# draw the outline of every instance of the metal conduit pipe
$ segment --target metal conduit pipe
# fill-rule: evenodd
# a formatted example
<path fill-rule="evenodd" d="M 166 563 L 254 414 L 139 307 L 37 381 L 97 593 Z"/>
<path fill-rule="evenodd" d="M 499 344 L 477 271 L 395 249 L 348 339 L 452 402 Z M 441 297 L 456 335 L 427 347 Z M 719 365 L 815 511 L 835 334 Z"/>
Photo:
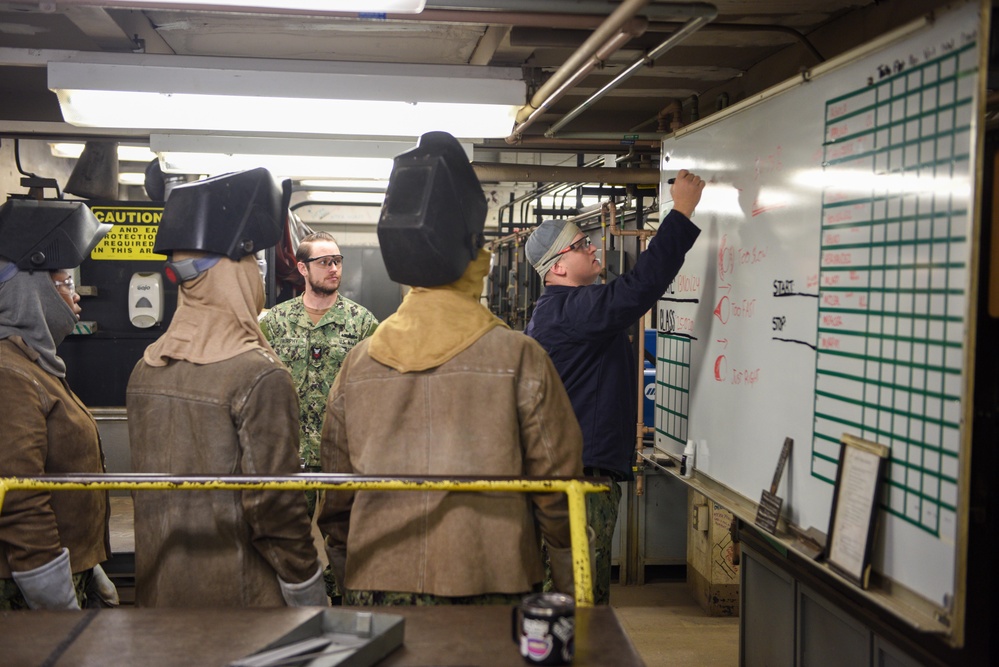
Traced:
<path fill-rule="evenodd" d="M 770 24 L 745 24 L 712 22 L 709 26 L 704 27 L 701 31 L 714 32 L 745 33 L 781 33 L 799 43 L 813 55 L 819 63 L 826 60 L 805 35 L 792 27 Z M 546 30 L 526 33 L 520 30 L 513 46 L 530 47 L 553 47 L 574 48 L 581 40 L 571 36 L 553 37 L 550 27 L 560 27 L 553 23 L 551 26 L 537 26 L 533 24 L 518 25 L 517 28 L 550 28 Z M 645 31 L 647 36 L 653 33 L 671 33 L 681 28 L 684 23 L 676 21 L 656 21 L 649 15 L 651 6 L 640 13 L 650 20 Z M 589 23 L 598 18 L 590 16 L 585 17 L 579 16 L 580 23 Z"/>
<path fill-rule="evenodd" d="M 393 20 L 426 23 L 492 24 L 540 28 L 573 29 L 591 30 L 599 27 L 606 19 L 606 14 L 578 15 L 570 15 L 548 11 L 547 4 L 536 3 L 534 11 L 529 12 L 495 11 L 470 11 L 463 9 L 425 9 L 421 14 L 387 14 L 385 18 Z M 643 33 L 648 23 L 644 18 L 633 18 L 622 27 L 623 30 L 636 30 L 639 35 Z M 540 6 L 544 6 L 545 11 L 537 11 Z"/>
<path fill-rule="evenodd" d="M 653 64 L 656 59 L 697 31 L 717 16 L 717 9 L 711 5 L 707 5 L 702 16 L 698 16 L 691 19 L 679 30 L 671 35 L 663 42 L 643 57 L 634 62 L 599 90 L 567 114 L 545 132 L 545 136 L 551 138 L 563 127 L 574 119 L 625 81 L 629 79 L 642 68 Z"/>
<path fill-rule="evenodd" d="M 673 100 L 670 104 L 663 108 L 657 115 L 658 130 L 661 132 L 666 132 L 666 121 L 669 120 L 669 131 L 674 132 L 682 127 L 682 121 L 681 117 L 682 109 L 682 103 L 678 100 Z"/>
<path fill-rule="evenodd" d="M 501 11 L 536 13 L 543 6 L 545 12 L 573 15 L 594 15 L 606 17 L 610 9 L 617 6 L 604 0 L 522 0 L 428 0 L 424 13 L 431 9 L 458 9 L 482 13 Z M 651 20 L 674 18 L 687 18 L 697 15 L 700 10 L 695 6 L 700 3 L 678 2 L 661 2 L 654 0 L 641 13 Z M 412 18 L 414 15 L 401 14 L 397 16 L 408 16 Z"/>
<path fill-rule="evenodd" d="M 591 104 L 605 95 L 635 73 L 639 67 L 652 62 L 657 57 L 717 16 L 717 9 L 712 5 L 705 3 L 690 3 L 682 7 L 691 17 L 683 29 L 674 34 L 646 57 L 636 62 L 621 75 L 571 113 L 576 114 L 567 120 L 563 119 L 558 125 L 559 128 L 580 113 Z M 538 99 L 546 89 L 545 87 L 538 91 L 529 104 L 522 107 L 516 118 L 518 123 L 505 141 L 512 144 L 516 143 L 527 127 L 535 121 L 540 114 L 540 110 L 546 108 L 562 97 L 570 89 L 561 83 L 556 90 L 542 100 Z M 571 58 L 555 74 L 549 81 L 578 81 L 580 72 L 573 73 L 569 65 L 575 59 Z M 593 39 L 592 35 L 576 53 L 580 54 L 585 53 Z M 623 18 L 616 12 L 608 18 L 608 25 L 613 20 L 620 22 Z M 626 2 L 619 7 L 619 11 L 634 6 Z M 644 5 L 636 1 L 635 13 Z M 545 135 L 550 137 L 554 132 L 550 130 Z M 603 32 L 602 25 L 598 31 Z M 585 71 L 587 75 L 592 68 Z"/>
<path fill-rule="evenodd" d="M 519 143 L 524 130 L 530 125 L 553 104 L 559 100 L 594 70 L 602 65 L 613 54 L 634 37 L 630 33 L 621 32 L 613 37 L 595 54 L 556 89 L 549 95 L 535 108 L 528 105 L 522 107 L 520 111 L 528 110 L 529 114 L 524 120 L 516 125 L 510 135 L 506 138 L 506 142 L 511 144 Z"/>
<path fill-rule="evenodd" d="M 578 76 L 580 68 L 585 68 L 594 55 L 618 35 L 635 16 L 638 11 L 648 4 L 650 0 L 625 0 L 610 15 L 547 81 L 537 90 L 531 99 L 517 114 L 516 121 L 521 124 L 536 110 L 550 103 L 554 92 L 560 89 L 565 82 Z"/>
<path fill-rule="evenodd" d="M 527 193 L 521 195 L 501 205 L 500 205 L 498 213 L 501 218 L 504 209 L 511 208 L 518 203 L 526 202 L 531 200 L 540 198 L 546 195 L 552 194 L 568 184 L 586 182 L 584 181 L 571 181 L 567 183 L 561 182 L 555 182 Z M 590 168 L 603 163 L 603 158 L 597 158 L 583 165 L 583 168 Z M 627 156 L 621 156 L 616 160 L 620 162 Z M 520 217 L 524 220 L 524 214 Z M 570 167 L 564 169 L 574 169 Z M 511 228 L 513 223 L 511 219 Z"/>
<path fill-rule="evenodd" d="M 610 200 L 601 204 L 601 215 L 602 223 L 605 216 L 609 221 L 608 225 L 611 235 L 616 236 L 627 236 L 638 237 L 642 245 L 639 251 L 644 250 L 644 244 L 645 240 L 654 235 L 656 231 L 639 229 L 633 230 L 627 230 L 619 228 L 616 223 L 616 207 L 614 201 Z"/>
<path fill-rule="evenodd" d="M 590 149 L 595 150 L 633 148 L 655 150 L 660 150 L 662 141 L 662 135 L 651 133 L 644 133 L 630 143 L 624 144 L 623 133 L 616 136 L 606 133 L 578 133 L 576 134 L 565 134 L 557 138 L 535 137 L 519 137 L 516 141 L 517 145 L 523 147 L 555 148 L 566 147 L 583 150 Z"/>
<path fill-rule="evenodd" d="M 660 171 L 656 169 L 639 168 L 569 167 L 538 165 L 525 165 L 490 163 L 473 163 L 472 167 L 481 182 L 528 182 L 571 183 L 604 183 L 618 185 L 630 184 L 647 185 L 660 183 Z"/>
<path fill-rule="evenodd" d="M 810 41 L 806 35 L 791 27 L 771 24 L 745 24 L 723 23 L 714 23 L 703 29 L 707 31 L 720 32 L 747 32 L 751 33 L 772 32 L 778 32 L 789 36 L 806 48 L 816 59 L 820 63 L 825 61 L 824 57 Z M 650 22 L 646 32 L 654 32 L 673 31 L 683 24 L 674 22 Z"/>

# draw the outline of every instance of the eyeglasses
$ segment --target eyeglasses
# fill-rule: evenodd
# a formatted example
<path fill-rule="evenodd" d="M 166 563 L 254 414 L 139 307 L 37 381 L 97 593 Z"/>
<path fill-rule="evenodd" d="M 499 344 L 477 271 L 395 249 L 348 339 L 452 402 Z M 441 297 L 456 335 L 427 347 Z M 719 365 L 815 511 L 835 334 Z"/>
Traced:
<path fill-rule="evenodd" d="M 63 280 L 53 280 L 53 284 L 55 285 L 58 290 L 62 291 L 67 294 L 71 294 L 75 292 L 75 283 L 73 278 L 70 277 Z"/>
<path fill-rule="evenodd" d="M 343 255 L 329 255 L 327 256 L 321 256 L 302 260 L 304 264 L 317 263 L 322 269 L 327 269 L 331 266 L 341 267 L 343 260 Z"/>
<path fill-rule="evenodd" d="M 590 247 L 592 243 L 591 239 L 587 236 L 583 236 L 582 238 L 574 242 L 565 249 L 555 254 L 558 256 L 574 251 L 580 250 L 584 250 L 584 251 Z"/>

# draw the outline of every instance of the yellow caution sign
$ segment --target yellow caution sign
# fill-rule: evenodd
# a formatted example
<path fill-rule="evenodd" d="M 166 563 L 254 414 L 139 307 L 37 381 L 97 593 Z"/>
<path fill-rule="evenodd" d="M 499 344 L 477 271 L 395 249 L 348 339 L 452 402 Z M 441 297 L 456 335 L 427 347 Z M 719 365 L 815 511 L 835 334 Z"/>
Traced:
<path fill-rule="evenodd" d="M 114 225 L 112 229 L 92 251 L 90 257 L 95 260 L 128 260 L 165 261 L 168 257 L 152 252 L 163 210 L 162 206 L 90 206 L 91 210 L 99 221 Z"/>

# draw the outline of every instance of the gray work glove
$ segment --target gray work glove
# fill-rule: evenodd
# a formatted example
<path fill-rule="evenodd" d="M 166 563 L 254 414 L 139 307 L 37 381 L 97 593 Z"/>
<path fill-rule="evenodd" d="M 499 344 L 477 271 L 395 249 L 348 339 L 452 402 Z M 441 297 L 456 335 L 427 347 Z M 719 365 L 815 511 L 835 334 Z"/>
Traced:
<path fill-rule="evenodd" d="M 80 609 L 74 586 L 68 549 L 63 548 L 60 555 L 48 563 L 32 570 L 21 572 L 12 572 L 12 576 L 26 601 L 30 609 Z"/>
<path fill-rule="evenodd" d="M 551 570 L 552 583 L 556 591 L 575 597 L 574 569 L 572 559 L 572 551 L 570 547 L 562 548 L 552 548 L 549 544 L 547 548 Z M 591 582 L 595 575 L 595 531 L 588 525 L 587 529 Z"/>
<path fill-rule="evenodd" d="M 94 566 L 92 572 L 92 576 L 87 588 L 88 600 L 91 593 L 95 594 L 100 602 L 95 606 L 110 608 L 118 607 L 120 603 L 119 595 L 115 586 L 103 569 L 100 564 Z M 88 601 L 88 607 L 93 605 Z"/>
<path fill-rule="evenodd" d="M 295 584 L 286 582 L 278 576 L 278 581 L 286 604 L 290 607 L 320 606 L 325 607 L 329 606 L 329 599 L 326 593 L 325 582 L 323 578 L 323 568 L 319 567 L 315 575 L 306 581 Z"/>

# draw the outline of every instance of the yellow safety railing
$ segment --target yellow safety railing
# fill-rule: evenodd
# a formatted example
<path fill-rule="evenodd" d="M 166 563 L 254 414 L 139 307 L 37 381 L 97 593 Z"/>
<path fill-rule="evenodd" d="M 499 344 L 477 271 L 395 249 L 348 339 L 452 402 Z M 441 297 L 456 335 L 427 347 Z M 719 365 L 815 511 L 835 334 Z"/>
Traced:
<path fill-rule="evenodd" d="M 411 476 L 396 477 L 309 473 L 295 475 L 264 477 L 242 476 L 177 476 L 133 473 L 129 474 L 100 474 L 46 475 L 30 478 L 0 478 L 0 511 L 8 491 L 21 490 L 51 491 L 72 490 L 290 490 L 333 489 L 353 491 L 372 490 L 476 492 L 563 493 L 567 494 L 576 605 L 593 606 L 593 600 L 586 518 L 585 494 L 609 491 L 611 481 L 604 478 L 540 478 Z"/>

